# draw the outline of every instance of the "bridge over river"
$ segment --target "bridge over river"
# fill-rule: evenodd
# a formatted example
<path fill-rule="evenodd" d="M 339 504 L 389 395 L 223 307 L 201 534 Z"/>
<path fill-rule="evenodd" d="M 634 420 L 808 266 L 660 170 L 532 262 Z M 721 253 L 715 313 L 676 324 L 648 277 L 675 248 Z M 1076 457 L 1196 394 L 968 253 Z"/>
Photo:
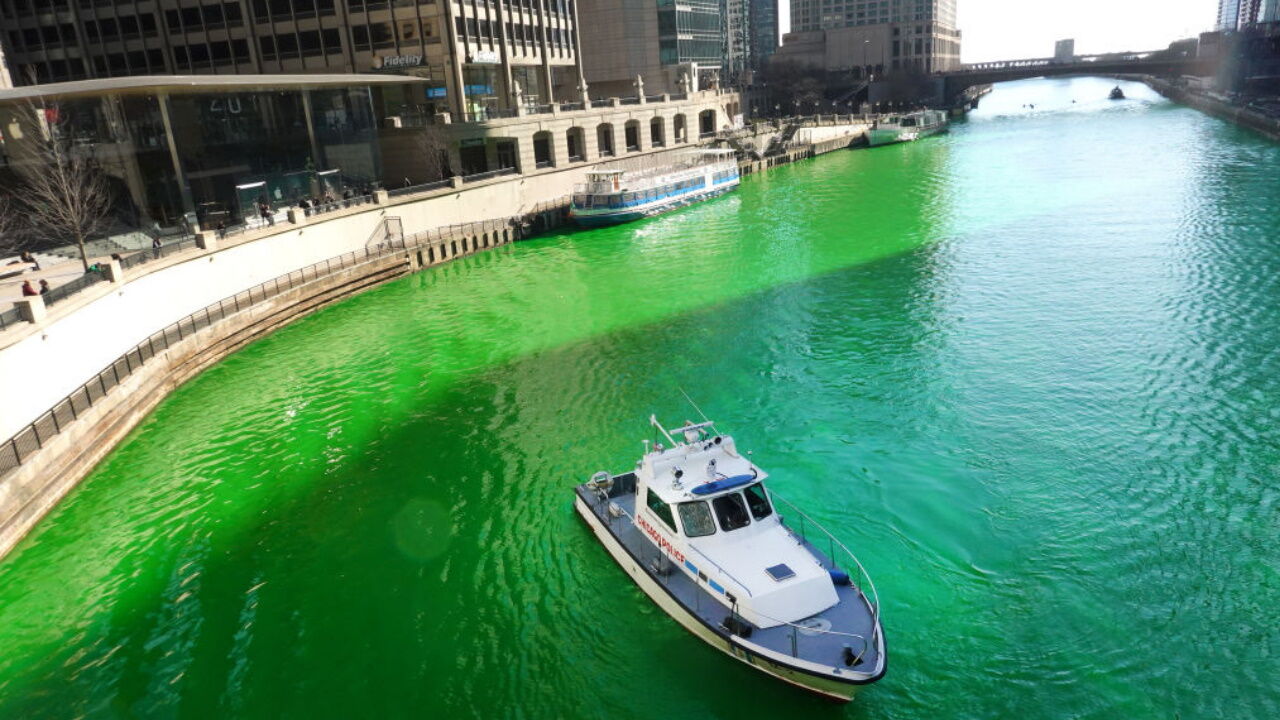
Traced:
<path fill-rule="evenodd" d="M 1142 74 L 1158 76 L 1176 76 L 1186 74 L 1209 74 L 1206 62 L 1201 58 L 1171 56 L 1168 50 L 1132 53 L 1112 53 L 1101 55 L 1081 55 L 1065 61 L 1052 58 L 1041 58 L 997 61 L 964 65 L 959 70 L 937 74 L 943 81 L 943 96 L 950 102 L 959 100 L 966 89 L 976 86 L 1039 77 L 1078 75 L 1103 75 Z"/>

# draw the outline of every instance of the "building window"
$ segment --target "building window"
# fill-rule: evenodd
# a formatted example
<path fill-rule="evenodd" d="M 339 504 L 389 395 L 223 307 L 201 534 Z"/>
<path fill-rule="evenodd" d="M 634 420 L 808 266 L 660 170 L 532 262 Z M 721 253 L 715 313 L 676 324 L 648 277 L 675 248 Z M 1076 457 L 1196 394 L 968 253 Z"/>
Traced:
<path fill-rule="evenodd" d="M 546 131 L 537 132 L 533 137 L 533 144 L 535 160 L 535 168 L 541 168 L 551 167 L 554 165 L 552 137 L 550 132 Z"/>
<path fill-rule="evenodd" d="M 614 156 L 613 135 L 613 125 L 605 123 L 598 126 L 597 131 L 598 149 L 600 156 Z"/>

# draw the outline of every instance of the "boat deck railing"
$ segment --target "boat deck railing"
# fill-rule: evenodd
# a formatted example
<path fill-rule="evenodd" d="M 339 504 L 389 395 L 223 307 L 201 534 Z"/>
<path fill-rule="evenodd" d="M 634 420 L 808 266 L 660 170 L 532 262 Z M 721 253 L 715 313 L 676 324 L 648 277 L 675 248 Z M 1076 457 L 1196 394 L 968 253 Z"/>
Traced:
<path fill-rule="evenodd" d="M 858 558 L 845 545 L 823 526 L 808 516 L 796 506 L 770 489 L 770 496 L 775 502 L 781 502 L 799 517 L 799 531 L 798 536 L 794 527 L 783 519 L 784 526 L 802 542 L 814 545 L 806 536 L 812 531 L 824 536 L 828 547 L 828 559 L 833 565 L 832 569 L 840 569 L 840 556 L 836 553 L 838 549 L 851 564 L 844 567 L 848 570 L 856 569 L 856 573 L 850 573 L 850 579 L 855 589 L 865 598 L 872 612 L 872 636 L 870 640 L 874 642 L 880 630 L 880 613 L 878 593 L 871 578 Z"/>

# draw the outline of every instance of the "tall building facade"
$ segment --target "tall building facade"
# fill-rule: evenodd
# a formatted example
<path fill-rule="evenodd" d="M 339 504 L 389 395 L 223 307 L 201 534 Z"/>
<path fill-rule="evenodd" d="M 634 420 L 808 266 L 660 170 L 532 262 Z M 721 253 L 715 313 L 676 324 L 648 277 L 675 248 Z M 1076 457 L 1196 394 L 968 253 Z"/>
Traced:
<path fill-rule="evenodd" d="M 1075 46 L 1074 39 L 1058 40 L 1055 44 L 1054 62 L 1069 62 L 1073 60 L 1075 55 Z"/>
<path fill-rule="evenodd" d="M 1261 22 L 1280 22 L 1280 0 L 1264 0 L 1260 11 L 1258 21 Z"/>
<path fill-rule="evenodd" d="M 1215 29 L 1222 31 L 1224 30 L 1229 31 L 1237 29 L 1239 22 L 1239 16 L 1242 4 L 1242 0 L 1219 0 L 1218 15 Z"/>
<path fill-rule="evenodd" d="M 1216 29 L 1220 31 L 1237 31 L 1255 23 L 1280 21 L 1280 0 L 1219 0 L 1218 18 Z"/>
<path fill-rule="evenodd" d="M 723 45 L 723 59 L 722 79 L 727 86 L 735 86 L 743 73 L 751 66 L 750 0 L 722 0 L 721 14 L 723 21 L 722 41 Z"/>
<path fill-rule="evenodd" d="M 663 0 L 639 2 L 632 0 L 588 0 L 579 5 L 579 22 L 588 29 L 580 50 L 586 79 L 593 97 L 629 97 L 641 90 L 646 94 L 678 93 L 687 87 L 704 87 L 720 80 L 731 45 L 726 39 L 725 4 L 742 0 Z M 643 88 L 636 87 L 636 78 L 642 78 Z"/>
<path fill-rule="evenodd" d="M 0 0 L 0 44 L 8 55 L 16 85 L 135 75 L 403 72 L 432 80 L 420 104 L 457 113 L 479 113 L 512 106 L 518 96 L 526 102 L 549 102 L 555 85 L 574 87 L 577 83 L 557 76 L 580 74 L 575 0 L 158 0 L 110 3 L 99 0 Z"/>
<path fill-rule="evenodd" d="M 961 34 L 956 26 L 956 0 L 791 0 L 792 30 L 785 38 L 781 54 L 800 63 L 824 68 L 829 71 L 849 72 L 864 76 L 886 72 L 903 71 L 925 74 L 953 69 L 960 65 Z"/>
<path fill-rule="evenodd" d="M 750 50 L 749 65 L 754 69 L 763 69 L 767 64 L 769 59 L 776 51 L 780 43 L 779 10 L 779 0 L 749 0 L 749 18 Z"/>

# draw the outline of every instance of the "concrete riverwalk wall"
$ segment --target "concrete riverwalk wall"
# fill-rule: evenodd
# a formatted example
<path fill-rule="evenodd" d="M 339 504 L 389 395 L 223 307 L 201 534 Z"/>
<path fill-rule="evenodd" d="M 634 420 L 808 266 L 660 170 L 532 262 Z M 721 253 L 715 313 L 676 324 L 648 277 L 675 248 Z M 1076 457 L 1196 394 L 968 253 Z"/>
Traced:
<path fill-rule="evenodd" d="M 147 356 L 139 368 L 105 391 L 100 396 L 0 482 L 0 554 L 1 558 L 127 434 L 173 390 L 234 351 L 281 326 L 346 297 L 405 274 L 416 264 L 411 254 L 403 251 L 368 258 L 242 308 L 185 334 L 159 352 Z"/>

